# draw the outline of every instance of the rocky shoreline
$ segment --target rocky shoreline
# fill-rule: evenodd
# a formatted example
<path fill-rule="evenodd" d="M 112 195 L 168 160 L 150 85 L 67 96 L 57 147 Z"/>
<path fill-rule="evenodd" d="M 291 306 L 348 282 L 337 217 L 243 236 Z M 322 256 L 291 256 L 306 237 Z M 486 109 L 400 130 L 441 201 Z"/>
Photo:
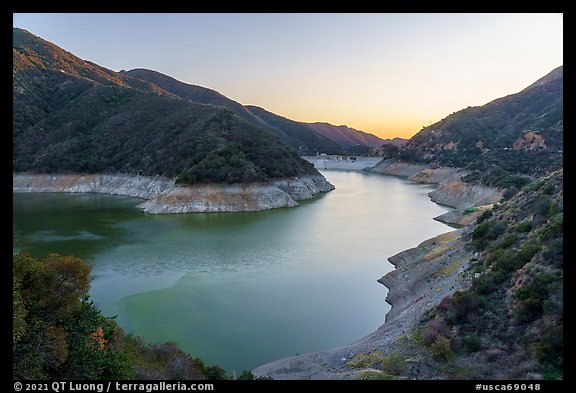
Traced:
<path fill-rule="evenodd" d="M 469 173 L 459 168 L 441 167 L 433 167 L 421 164 L 413 164 L 391 160 L 383 160 L 377 165 L 364 170 L 369 172 L 402 177 L 417 183 L 438 185 L 435 189 L 428 193 L 431 200 L 436 203 L 456 209 L 433 218 L 441 222 L 459 227 L 469 225 L 487 208 L 498 202 L 503 198 L 504 190 L 493 188 L 478 184 L 463 183 L 460 179 Z"/>
<path fill-rule="evenodd" d="M 426 184 L 437 184 L 438 186 L 428 194 L 433 202 L 458 209 L 465 209 L 497 203 L 502 199 L 504 190 L 489 187 L 482 185 L 465 183 L 460 180 L 463 176 L 468 175 L 467 171 L 458 168 L 442 167 L 432 167 L 420 164 L 412 164 L 390 160 L 385 160 L 375 166 L 365 170 L 369 172 L 403 177 L 414 182 Z"/>
<path fill-rule="evenodd" d="M 326 351 L 293 356 L 262 365 L 252 370 L 255 376 L 284 380 L 299 379 L 327 380 L 362 379 L 364 374 L 373 370 L 352 367 L 354 359 L 361 355 L 370 354 L 377 350 L 387 355 L 402 352 L 400 338 L 416 326 L 424 312 L 449 294 L 466 286 L 471 278 L 468 268 L 473 255 L 464 249 L 462 236 L 467 229 L 463 228 L 440 235 L 425 241 L 414 248 L 403 251 L 388 259 L 396 268 L 377 281 L 390 288 L 386 301 L 392 305 L 384 323 L 376 331 L 354 343 Z"/>
<path fill-rule="evenodd" d="M 262 365 L 253 370 L 254 376 L 267 376 L 277 379 L 357 379 L 370 370 L 359 369 L 349 366 L 356 356 L 381 351 L 385 354 L 402 351 L 398 341 L 416 325 L 426 310 L 436 304 L 445 296 L 466 286 L 470 279 L 469 262 L 473 257 L 463 246 L 462 236 L 468 230 L 465 226 L 472 222 L 489 205 L 500 201 L 503 191 L 482 186 L 467 184 L 460 181 L 465 172 L 455 168 L 431 168 L 427 166 L 396 162 L 383 161 L 378 164 L 364 167 L 351 168 L 349 163 L 345 163 L 346 169 L 399 176 L 415 182 L 439 186 L 428 194 L 433 201 L 458 209 L 434 218 L 439 221 L 460 225 L 465 227 L 426 240 L 414 248 L 403 251 L 388 259 L 397 268 L 377 280 L 390 289 L 386 300 L 392 307 L 386 316 L 385 323 L 373 333 L 351 344 L 326 351 L 293 356 Z M 137 206 L 151 214 L 221 211 L 254 211 L 297 206 L 299 201 L 309 199 L 320 193 L 329 191 L 335 188 L 322 176 L 310 176 L 299 178 L 277 180 L 273 182 L 236 185 L 201 185 L 189 187 L 176 186 L 173 180 L 164 178 L 127 175 L 59 175 L 13 174 L 13 192 L 96 192 L 132 196 L 147 200 Z"/>
<path fill-rule="evenodd" d="M 255 376 L 277 379 L 316 379 L 320 380 L 363 379 L 366 374 L 376 370 L 353 367 L 355 358 L 359 355 L 368 356 L 378 350 L 385 355 L 402 352 L 402 337 L 415 327 L 428 309 L 437 304 L 446 296 L 467 286 L 472 278 L 469 267 L 474 255 L 464 247 L 463 236 L 470 230 L 466 227 L 487 207 L 501 200 L 504 191 L 483 186 L 463 183 L 459 179 L 467 173 L 457 168 L 433 167 L 386 160 L 363 170 L 368 172 L 399 176 L 415 182 L 427 184 L 438 184 L 437 188 L 429 193 L 432 201 L 458 209 L 434 218 L 440 221 L 464 227 L 445 233 L 423 242 L 414 248 L 403 251 L 388 259 L 396 268 L 378 280 L 389 289 L 386 301 L 392 306 L 385 319 L 385 323 L 374 332 L 354 343 L 326 351 L 292 356 L 259 366 L 252 371 Z M 409 367 L 420 367 L 415 362 Z"/>
<path fill-rule="evenodd" d="M 470 172 L 458 168 L 444 167 L 433 167 L 429 165 L 408 163 L 395 160 L 381 160 L 376 157 L 356 157 L 352 160 L 348 158 L 339 156 L 305 156 L 303 158 L 314 164 L 315 168 L 319 170 L 335 170 L 360 171 L 401 177 L 417 183 L 438 185 L 435 189 L 428 194 L 433 202 L 457 209 L 468 209 L 474 207 L 479 207 L 496 203 L 502 199 L 504 190 L 492 188 L 483 185 L 463 183 L 460 179 Z M 440 222 L 455 223 L 448 221 L 443 221 L 442 217 L 437 217 Z M 450 216 L 446 216 L 447 220 L 453 219 L 454 213 Z"/>
<path fill-rule="evenodd" d="M 269 182 L 225 185 L 215 184 L 206 184 L 190 186 L 178 186 L 173 179 L 125 174 L 69 174 L 63 175 L 20 173 L 13 173 L 13 192 L 56 192 L 79 193 L 102 193 L 129 196 L 146 200 L 137 206 L 149 214 L 169 214 L 199 212 L 219 212 L 260 211 L 278 208 L 299 206 L 299 201 L 310 199 L 321 193 L 335 189 L 322 175 L 309 175 L 292 178 L 280 179 Z"/>

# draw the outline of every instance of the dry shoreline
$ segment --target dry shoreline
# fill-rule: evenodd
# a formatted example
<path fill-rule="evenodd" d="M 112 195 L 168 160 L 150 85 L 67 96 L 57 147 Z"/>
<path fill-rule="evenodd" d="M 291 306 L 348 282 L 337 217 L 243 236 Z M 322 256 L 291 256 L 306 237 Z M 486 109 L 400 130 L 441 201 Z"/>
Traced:
<path fill-rule="evenodd" d="M 275 379 L 357 379 L 363 370 L 353 370 L 345 364 L 360 353 L 369 353 L 377 349 L 387 353 L 397 350 L 397 339 L 415 326 L 424 311 L 448 294 L 465 286 L 469 278 L 466 274 L 469 261 L 473 256 L 464 250 L 462 236 L 468 231 L 465 227 L 427 240 L 416 247 L 399 253 L 388 258 L 396 269 L 377 280 L 390 289 L 386 301 L 392 305 L 384 324 L 373 333 L 352 344 L 322 352 L 293 356 L 262 365 L 252 370 L 255 376 L 269 376 Z M 150 214 L 229 211 L 254 211 L 297 206 L 299 201 L 308 199 L 334 188 L 322 175 L 278 180 L 273 182 L 236 185 L 202 185 L 190 187 L 175 186 L 173 179 L 118 174 L 60 175 L 13 173 L 13 192 L 93 192 L 132 196 L 146 200 L 137 207 Z M 317 169 L 362 171 L 402 177 L 418 183 L 439 185 L 429 193 L 432 201 L 459 209 L 434 218 L 444 222 L 467 226 L 482 210 L 483 206 L 497 203 L 502 197 L 502 190 L 460 182 L 464 172 L 454 168 L 435 168 L 399 162 L 366 160 L 340 161 L 331 162 Z"/>
<path fill-rule="evenodd" d="M 361 379 L 363 374 L 372 370 L 357 370 L 346 365 L 359 354 L 369 354 L 377 350 L 387 354 L 402 351 L 399 339 L 417 325 L 425 311 L 437 303 L 444 297 L 468 285 L 471 278 L 469 265 L 474 256 L 465 248 L 463 237 L 469 230 L 466 226 L 480 214 L 483 207 L 500 201 L 503 191 L 482 186 L 465 184 L 459 180 L 466 173 L 456 168 L 436 168 L 393 161 L 383 161 L 375 165 L 357 169 L 345 161 L 332 163 L 332 169 L 344 170 L 364 170 L 370 172 L 403 177 L 415 182 L 427 184 L 438 184 L 437 188 L 429 193 L 432 201 L 460 209 L 435 218 L 441 221 L 465 226 L 461 229 L 453 230 L 422 242 L 417 246 L 387 258 L 396 268 L 377 280 L 389 289 L 386 300 L 392 307 L 386 316 L 385 323 L 372 333 L 354 343 L 326 351 L 293 356 L 281 359 L 257 367 L 252 371 L 256 377 L 271 377 L 275 379 Z M 309 160 L 317 165 L 316 160 Z"/>
<path fill-rule="evenodd" d="M 123 174 L 57 174 L 13 173 L 13 192 L 55 192 L 84 193 L 91 192 L 130 196 L 146 200 L 137 206 L 147 214 L 167 214 L 201 212 L 261 211 L 278 208 L 299 206 L 299 201 L 310 199 L 321 193 L 335 189 L 322 175 L 311 175 L 275 180 L 268 183 L 255 183 L 224 185 L 206 184 L 191 186 L 177 186 L 174 180 L 158 176 L 154 177 Z"/>

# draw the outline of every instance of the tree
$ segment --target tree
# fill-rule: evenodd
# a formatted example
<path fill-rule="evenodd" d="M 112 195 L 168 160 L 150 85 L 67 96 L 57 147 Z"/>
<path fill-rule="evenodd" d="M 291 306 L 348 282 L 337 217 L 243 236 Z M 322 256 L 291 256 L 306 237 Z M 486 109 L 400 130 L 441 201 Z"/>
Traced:
<path fill-rule="evenodd" d="M 117 379 L 129 376 L 130 370 L 125 354 L 116 347 L 118 343 L 115 339 L 116 323 L 112 320 L 103 316 L 89 299 L 88 294 L 90 282 L 89 275 L 91 268 L 80 259 L 75 257 L 51 254 L 43 260 L 39 260 L 27 254 L 22 253 L 13 256 L 13 378 L 18 379 Z"/>
<path fill-rule="evenodd" d="M 90 299 L 88 293 L 90 285 L 90 266 L 77 257 L 52 254 L 42 260 L 25 253 L 13 254 L 13 379 L 56 379 L 63 380 L 82 379 L 86 380 L 115 379 L 226 379 L 225 370 L 217 365 L 205 366 L 201 359 L 194 358 L 180 350 L 174 343 L 150 344 L 123 332 L 113 319 L 103 316 Z"/>

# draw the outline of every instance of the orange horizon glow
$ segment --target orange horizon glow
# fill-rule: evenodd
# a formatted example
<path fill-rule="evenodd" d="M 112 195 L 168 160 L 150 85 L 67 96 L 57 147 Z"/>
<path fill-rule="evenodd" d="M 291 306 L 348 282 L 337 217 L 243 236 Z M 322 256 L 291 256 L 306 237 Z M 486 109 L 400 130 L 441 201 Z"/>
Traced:
<path fill-rule="evenodd" d="M 331 124 L 335 126 L 344 126 L 378 136 L 382 139 L 389 139 L 398 138 L 409 139 L 420 131 L 424 126 L 415 127 L 412 123 L 404 122 L 400 120 L 386 124 L 378 123 L 380 124 L 358 122 L 353 124 L 349 122 L 347 123 L 338 123 L 327 121 L 316 120 L 314 121 L 305 121 L 308 123 L 314 123 L 318 122 Z"/>
<path fill-rule="evenodd" d="M 156 71 L 183 82 L 212 89 L 243 105 L 256 105 L 285 118 L 303 122 L 326 122 L 337 126 L 343 125 L 387 139 L 397 137 L 408 139 L 425 127 L 469 106 L 480 106 L 494 100 L 520 91 L 563 64 L 563 13 L 224 13 L 155 13 L 139 14 L 109 13 L 13 13 L 13 26 L 22 28 L 82 58 L 112 70 L 143 68 Z"/>

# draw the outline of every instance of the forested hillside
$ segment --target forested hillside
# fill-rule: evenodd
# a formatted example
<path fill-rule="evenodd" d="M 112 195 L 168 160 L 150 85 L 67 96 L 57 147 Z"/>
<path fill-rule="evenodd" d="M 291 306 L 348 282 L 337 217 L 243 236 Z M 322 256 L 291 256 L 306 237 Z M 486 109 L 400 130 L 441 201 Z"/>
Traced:
<path fill-rule="evenodd" d="M 262 128 L 249 123 L 231 110 L 220 106 L 197 104 L 178 97 L 149 82 L 111 71 L 78 58 L 72 54 L 21 29 L 13 29 L 13 170 L 18 172 L 29 171 L 44 173 L 125 173 L 145 175 L 160 175 L 173 178 L 182 183 L 226 182 L 230 183 L 264 181 L 271 179 L 317 173 L 311 165 L 274 135 Z"/>

